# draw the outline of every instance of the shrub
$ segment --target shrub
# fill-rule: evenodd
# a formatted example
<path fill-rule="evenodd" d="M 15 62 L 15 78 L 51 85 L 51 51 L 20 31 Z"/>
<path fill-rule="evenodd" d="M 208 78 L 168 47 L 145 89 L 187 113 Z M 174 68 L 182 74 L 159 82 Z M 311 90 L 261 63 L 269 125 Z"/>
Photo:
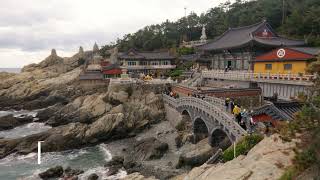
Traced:
<path fill-rule="evenodd" d="M 285 172 L 279 179 L 280 180 L 292 180 L 296 173 L 295 169 L 293 167 L 289 167 L 291 168 L 288 168 Z"/>
<path fill-rule="evenodd" d="M 175 69 L 177 70 L 174 70 L 170 73 L 170 77 L 178 77 L 182 75 L 183 71 L 184 70 Z"/>
<path fill-rule="evenodd" d="M 240 155 L 245 155 L 257 144 L 263 139 L 263 137 L 262 135 L 254 134 L 253 135 L 249 135 L 245 137 L 236 144 L 236 157 L 238 157 Z M 233 145 L 228 148 L 228 149 L 223 152 L 223 160 L 226 162 L 231 160 L 234 159 L 234 149 Z"/>

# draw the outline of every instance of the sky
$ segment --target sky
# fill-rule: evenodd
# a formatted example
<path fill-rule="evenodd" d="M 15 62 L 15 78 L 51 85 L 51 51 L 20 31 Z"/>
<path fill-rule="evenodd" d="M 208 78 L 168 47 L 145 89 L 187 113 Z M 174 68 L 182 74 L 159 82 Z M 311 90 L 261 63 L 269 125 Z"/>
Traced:
<path fill-rule="evenodd" d="M 112 0 L 13 0 L 1 0 L 0 13 L 0 68 L 17 68 L 32 63 L 37 63 L 41 61 L 50 54 L 52 48 L 56 49 L 59 56 L 66 57 L 73 55 L 78 51 L 79 46 L 83 46 L 85 51 L 91 49 L 96 41 L 99 45 L 103 45 L 112 42 L 128 33 L 133 33 L 145 26 L 163 22 L 168 18 L 171 22 L 184 16 L 185 11 L 183 7 L 187 7 L 188 14 L 192 11 L 198 14 L 205 12 L 211 8 L 227 0 Z"/>

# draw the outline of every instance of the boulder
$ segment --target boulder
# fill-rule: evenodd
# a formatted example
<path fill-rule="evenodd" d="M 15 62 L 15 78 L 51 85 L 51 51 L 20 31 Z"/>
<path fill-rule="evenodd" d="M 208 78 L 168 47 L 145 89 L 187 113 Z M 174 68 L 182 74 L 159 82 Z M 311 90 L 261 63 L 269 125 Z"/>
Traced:
<path fill-rule="evenodd" d="M 87 180 L 98 180 L 99 178 L 100 177 L 96 174 L 94 173 L 90 175 L 89 176 Z"/>
<path fill-rule="evenodd" d="M 123 104 L 119 104 L 121 105 L 116 106 L 111 109 L 109 113 L 111 114 L 122 113 L 124 112 L 124 109 Z"/>
<path fill-rule="evenodd" d="M 58 104 L 54 106 L 51 106 L 42 110 L 38 111 L 37 115 L 37 119 L 38 118 L 40 119 L 37 121 L 42 122 L 49 120 L 51 117 L 56 116 L 56 112 L 58 112 L 63 106 L 60 104 Z"/>
<path fill-rule="evenodd" d="M 74 177 L 84 173 L 84 171 L 82 170 L 76 169 L 72 169 L 69 167 L 67 167 L 64 171 L 64 177 L 67 178 Z"/>
<path fill-rule="evenodd" d="M 122 103 L 124 103 L 128 101 L 129 96 L 127 92 L 123 91 L 118 91 L 120 92 L 113 92 L 109 94 L 108 99 L 108 100 L 110 103 L 111 104 L 116 106 Z"/>
<path fill-rule="evenodd" d="M 182 149 L 181 148 L 182 152 L 179 157 L 179 161 L 177 165 L 177 168 L 186 167 L 184 166 L 193 167 L 198 166 L 203 164 L 209 159 L 212 157 L 216 150 L 211 147 L 208 143 L 208 139 L 204 139 L 202 140 L 196 144 L 186 144 Z"/>
<path fill-rule="evenodd" d="M 111 161 L 107 162 L 104 166 L 107 168 L 108 168 L 107 176 L 111 176 L 117 174 L 122 167 L 123 167 L 124 157 L 118 156 L 114 156 L 116 157 L 113 157 Z"/>
<path fill-rule="evenodd" d="M 160 141 L 157 139 L 153 137 L 145 139 L 144 139 L 140 141 L 137 141 L 133 146 L 129 148 L 128 153 L 125 157 L 124 160 L 124 164 L 125 168 L 131 168 L 135 166 L 136 166 L 137 162 L 139 163 L 139 162 L 147 160 L 158 159 L 160 158 L 167 152 L 168 148 L 168 144 Z"/>
<path fill-rule="evenodd" d="M 62 176 L 64 171 L 63 172 L 63 167 L 61 166 L 58 166 L 51 168 L 47 170 L 46 171 L 39 174 L 39 176 L 41 179 L 45 179 L 58 178 Z"/>
<path fill-rule="evenodd" d="M 33 121 L 33 117 L 31 116 L 27 116 L 15 117 L 11 114 L 6 116 L 0 117 L 0 131 L 3 130 L 7 130 L 12 129 L 16 127 L 24 124 L 29 123 Z"/>

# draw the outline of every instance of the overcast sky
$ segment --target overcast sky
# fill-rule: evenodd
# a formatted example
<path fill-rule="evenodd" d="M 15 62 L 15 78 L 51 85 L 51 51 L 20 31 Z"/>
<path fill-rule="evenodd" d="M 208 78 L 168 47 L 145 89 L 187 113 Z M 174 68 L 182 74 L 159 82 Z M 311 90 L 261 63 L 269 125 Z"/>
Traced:
<path fill-rule="evenodd" d="M 14 0 L 1 0 L 0 13 L 0 68 L 17 67 L 21 67 L 28 64 L 39 62 L 49 55 L 52 48 L 55 48 L 59 56 L 70 56 L 77 52 L 80 45 L 87 49 L 91 49 L 95 41 L 99 46 L 114 41 L 127 33 L 133 33 L 137 30 L 151 24 L 160 23 L 168 19 L 172 21 L 176 20 L 184 15 L 184 7 L 187 7 L 187 13 L 193 11 L 199 14 L 206 11 L 210 8 L 218 5 L 227 0 L 112 0 Z"/>

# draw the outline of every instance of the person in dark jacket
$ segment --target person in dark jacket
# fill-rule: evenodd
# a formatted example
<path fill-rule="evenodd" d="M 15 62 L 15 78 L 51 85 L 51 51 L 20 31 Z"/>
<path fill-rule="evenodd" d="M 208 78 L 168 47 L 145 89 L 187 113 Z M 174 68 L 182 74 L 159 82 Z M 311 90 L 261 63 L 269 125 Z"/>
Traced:
<path fill-rule="evenodd" d="M 226 111 L 228 111 L 230 100 L 231 99 L 227 98 L 226 97 L 225 102 Z"/>

